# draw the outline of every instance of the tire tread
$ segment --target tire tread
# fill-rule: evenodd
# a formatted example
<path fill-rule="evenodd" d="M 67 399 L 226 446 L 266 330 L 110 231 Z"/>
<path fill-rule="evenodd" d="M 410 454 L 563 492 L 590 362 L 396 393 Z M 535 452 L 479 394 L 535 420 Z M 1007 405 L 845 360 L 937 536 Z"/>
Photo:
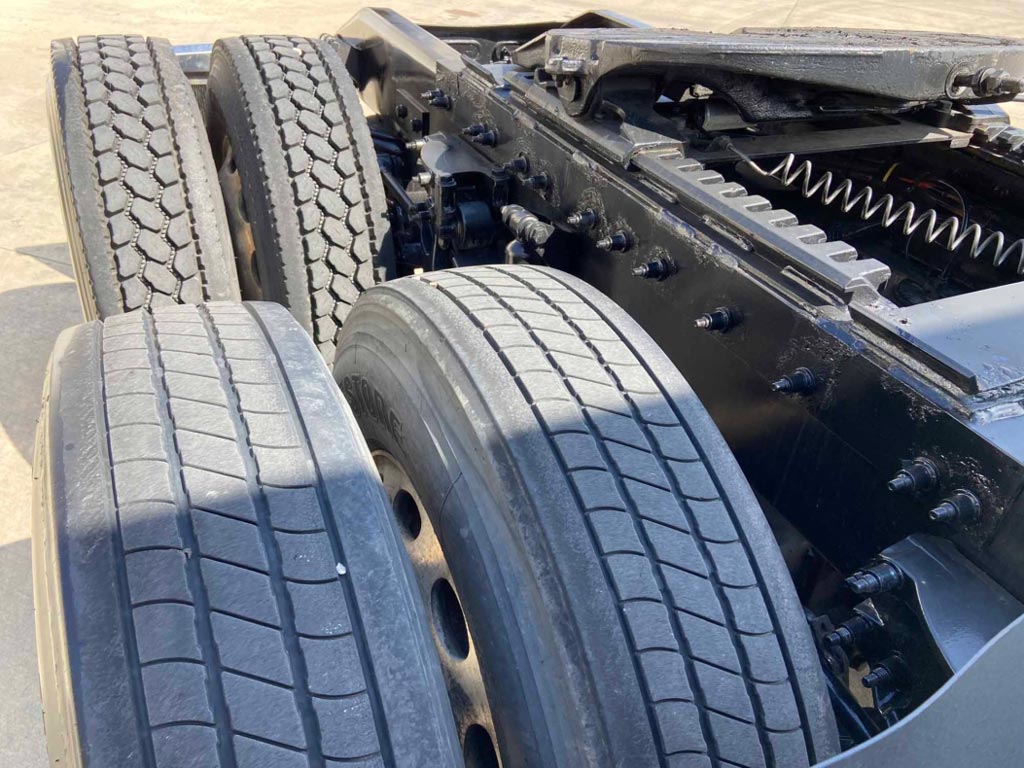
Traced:
<path fill-rule="evenodd" d="M 369 766 L 382 762 L 379 735 L 388 732 L 366 686 L 366 648 L 356 641 L 340 658 L 349 660 L 335 676 L 335 689 L 344 690 L 347 707 L 333 707 L 337 694 L 312 692 L 306 650 L 311 642 L 349 644 L 358 628 L 358 610 L 337 572 L 335 554 L 329 546 L 296 545 L 295 537 L 321 538 L 334 523 L 317 492 L 318 481 L 305 455 L 293 455 L 299 427 L 293 405 L 284 394 L 272 352 L 254 318 L 240 306 L 216 305 L 170 308 L 112 318 L 105 323 L 103 338 L 117 347 L 103 354 L 103 380 L 132 371 L 149 372 L 151 382 L 140 381 L 128 395 L 107 393 L 107 422 L 113 450 L 112 472 L 131 615 L 126 622 L 141 683 L 140 714 L 152 731 L 152 767 L 178 765 L 186 753 L 203 765 L 242 765 L 242 754 L 263 749 L 302 756 L 302 765 L 343 760 Z M 192 391 L 194 375 L 174 379 L 164 341 L 182 336 L 164 327 L 191 331 L 183 337 L 200 340 L 189 353 L 193 366 L 214 371 L 199 397 Z M 251 441 L 248 422 L 265 412 L 280 417 L 284 437 L 259 447 Z M 187 404 L 199 404 L 226 417 L 206 423 L 202 432 L 181 426 L 176 417 Z M 298 533 L 276 526 L 294 497 L 311 518 Z M 283 486 L 270 488 L 265 477 L 275 452 L 288 452 Z M 231 512 L 206 508 L 208 488 L 232 488 Z M 259 379 L 274 384 L 250 384 L 234 379 L 233 365 L 259 369 Z M 317 572 L 315 578 L 292 578 L 285 557 Z M 257 409 L 246 406 L 248 387 L 271 387 L 256 397 Z M 157 415 L 141 422 L 123 409 Z M 334 617 L 334 628 L 325 631 L 324 617 Z M 317 672 L 322 678 L 325 657 L 320 653 Z M 267 498 L 274 497 L 273 518 Z M 264 652 L 253 656 L 253 643 Z"/>
<path fill-rule="evenodd" d="M 534 412 L 581 504 L 612 595 L 616 595 L 621 625 L 631 649 L 664 766 L 808 766 L 811 740 L 785 654 L 785 644 L 751 564 L 755 556 L 744 543 L 731 504 L 680 414 L 623 334 L 602 316 L 598 307 L 551 272 L 527 267 L 492 267 L 426 274 L 415 278 L 433 286 L 465 312 L 500 358 Z"/>
<path fill-rule="evenodd" d="M 194 97 L 167 41 L 131 35 L 100 35 L 53 42 L 54 74 L 68 62 L 68 81 L 55 87 L 78 91 L 54 95 L 61 106 L 50 113 L 57 162 L 65 204 L 65 213 L 86 315 L 102 317 L 139 308 L 238 297 L 224 211 L 215 180 L 211 183 L 213 168 Z M 98 217 L 102 231 L 95 231 L 88 217 Z M 90 157 L 65 157 L 65 152 L 84 152 Z M 68 137 L 67 132 L 84 132 L 83 136 Z"/>

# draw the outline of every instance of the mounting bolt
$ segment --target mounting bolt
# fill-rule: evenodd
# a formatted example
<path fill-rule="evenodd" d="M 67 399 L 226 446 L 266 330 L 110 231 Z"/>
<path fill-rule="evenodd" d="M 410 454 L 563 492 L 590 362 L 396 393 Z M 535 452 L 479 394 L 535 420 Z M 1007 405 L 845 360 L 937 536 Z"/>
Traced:
<path fill-rule="evenodd" d="M 461 134 L 465 136 L 476 136 L 487 130 L 486 124 L 472 124 L 461 129 Z"/>
<path fill-rule="evenodd" d="M 548 189 L 550 185 L 550 178 L 545 172 L 527 177 L 523 181 L 524 185 L 529 188 L 542 191 Z"/>
<path fill-rule="evenodd" d="M 938 484 L 940 476 L 938 468 L 933 461 L 925 457 L 916 457 L 909 466 L 902 469 L 888 482 L 887 486 L 890 491 L 896 493 L 923 493 L 934 489 Z"/>
<path fill-rule="evenodd" d="M 703 314 L 694 321 L 695 328 L 704 330 L 715 331 L 725 331 L 737 324 L 739 319 L 735 312 L 726 307 L 719 307 L 714 310 Z"/>
<path fill-rule="evenodd" d="M 889 591 L 900 586 L 903 580 L 903 574 L 901 570 L 890 562 L 883 561 L 857 571 L 845 580 L 845 584 L 856 595 L 873 595 Z"/>
<path fill-rule="evenodd" d="M 503 168 L 511 173 L 519 175 L 527 173 L 529 169 L 529 162 L 527 157 L 523 155 L 518 155 L 504 164 Z"/>
<path fill-rule="evenodd" d="M 834 630 L 826 634 L 822 639 L 822 643 L 827 647 L 831 648 L 840 647 L 845 649 L 853 646 L 855 638 L 853 632 L 847 627 L 840 625 Z"/>
<path fill-rule="evenodd" d="M 492 130 L 485 130 L 477 134 L 469 136 L 469 141 L 485 146 L 495 146 L 498 141 L 498 136 L 496 131 Z"/>
<path fill-rule="evenodd" d="M 566 219 L 568 225 L 582 229 L 591 229 L 597 222 L 598 216 L 592 209 L 580 209 L 568 215 Z"/>
<path fill-rule="evenodd" d="M 433 175 L 430 171 L 424 171 L 413 175 L 412 180 L 420 186 L 427 186 L 432 183 Z"/>
<path fill-rule="evenodd" d="M 410 123 L 411 130 L 415 132 L 421 132 L 423 128 L 423 123 L 422 119 L 418 117 L 413 117 Z"/>
<path fill-rule="evenodd" d="M 405 149 L 409 151 L 416 152 L 420 152 L 424 147 L 426 143 L 426 140 L 421 138 L 409 141 L 405 143 Z"/>
<path fill-rule="evenodd" d="M 596 247 L 602 250 L 613 251 L 627 251 L 632 245 L 632 241 L 630 235 L 621 229 L 608 236 L 600 239 L 595 243 Z M 633 270 L 634 275 L 647 277 L 646 270 L 649 265 L 644 265 Z M 645 270 L 638 273 L 637 270 Z"/>
<path fill-rule="evenodd" d="M 806 395 L 811 393 L 818 387 L 821 382 L 814 372 L 805 367 L 801 367 L 773 382 L 771 388 L 773 392 L 791 394 L 799 394 Z"/>
<path fill-rule="evenodd" d="M 937 506 L 929 511 L 929 517 L 933 522 L 954 523 L 969 522 L 977 518 L 981 512 L 981 502 L 975 494 L 966 489 L 958 489 L 949 497 L 940 502 Z"/>
<path fill-rule="evenodd" d="M 447 110 L 451 109 L 452 101 L 450 97 L 445 94 L 441 89 L 432 89 L 422 93 L 420 98 L 427 100 L 428 104 L 432 106 Z"/>
<path fill-rule="evenodd" d="M 403 119 L 407 117 L 408 113 L 408 107 L 404 104 L 398 104 L 395 109 L 395 114 L 399 119 Z"/>
<path fill-rule="evenodd" d="M 649 279 L 661 280 L 668 276 L 676 271 L 676 265 L 671 261 L 665 258 L 661 258 L 636 267 L 631 270 L 633 276 Z"/>
<path fill-rule="evenodd" d="M 862 640 L 877 627 L 862 616 L 855 615 L 833 628 L 835 629 L 822 637 L 822 644 L 827 648 L 838 648 L 849 649 Z"/>
<path fill-rule="evenodd" d="M 862 677 L 862 685 L 867 688 L 872 689 L 891 681 L 893 677 L 893 675 L 889 668 L 883 665 L 878 665 Z"/>
<path fill-rule="evenodd" d="M 883 685 L 895 687 L 907 681 L 910 672 L 901 658 L 895 655 L 886 658 L 871 669 L 862 679 L 862 685 L 867 688 L 874 689 Z"/>

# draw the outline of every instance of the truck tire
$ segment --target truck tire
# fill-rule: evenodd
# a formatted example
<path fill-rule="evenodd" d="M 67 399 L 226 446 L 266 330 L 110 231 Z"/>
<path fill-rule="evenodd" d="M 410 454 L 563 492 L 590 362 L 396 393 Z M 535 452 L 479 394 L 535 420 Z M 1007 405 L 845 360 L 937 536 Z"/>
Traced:
<path fill-rule="evenodd" d="M 59 339 L 51 364 L 37 446 L 33 549 L 38 648 L 46 730 L 51 761 L 62 766 L 175 767 L 409 766 L 458 765 L 459 748 L 436 657 L 420 603 L 371 458 L 348 409 L 306 333 L 278 306 L 218 303 L 127 314 L 69 329 Z"/>
<path fill-rule="evenodd" d="M 51 75 L 48 100 L 50 132 L 71 256 L 85 319 L 102 318 L 139 308 L 239 298 L 239 292 L 229 230 L 205 130 L 192 90 L 167 40 L 134 36 L 102 36 L 57 40 L 51 44 Z"/>
<path fill-rule="evenodd" d="M 423 594 L 429 594 L 433 626 L 469 765 L 491 765 L 494 746 L 504 766 L 808 766 L 838 751 L 837 736 L 818 658 L 792 582 L 762 512 L 719 432 L 678 371 L 633 320 L 604 296 L 563 272 L 525 266 L 494 266 L 429 273 L 381 285 L 361 297 L 343 329 L 335 373 L 383 473 Z M 440 548 L 434 561 L 417 543 L 426 530 Z"/>
<path fill-rule="evenodd" d="M 338 332 L 358 294 L 395 269 L 386 202 L 369 128 L 356 91 L 338 53 L 327 42 L 299 37 L 249 36 L 216 41 L 212 54 L 208 86 L 210 138 L 232 222 L 244 298 L 269 300 L 283 304 L 313 337 L 329 365 L 333 362 Z"/>

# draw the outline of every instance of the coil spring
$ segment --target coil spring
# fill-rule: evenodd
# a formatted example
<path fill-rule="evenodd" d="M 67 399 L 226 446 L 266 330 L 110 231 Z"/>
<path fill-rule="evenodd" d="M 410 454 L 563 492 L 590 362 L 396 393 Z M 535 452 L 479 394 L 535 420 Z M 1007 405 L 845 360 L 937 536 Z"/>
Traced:
<path fill-rule="evenodd" d="M 991 251 L 993 265 L 998 268 L 1015 255 L 1019 255 L 1017 274 L 1024 275 L 1024 237 L 1008 244 L 1002 231 L 991 231 L 986 235 L 978 223 L 972 223 L 964 228 L 964 219 L 952 215 L 940 221 L 940 215 L 934 208 L 918 213 L 914 203 L 909 201 L 899 204 L 891 194 L 885 194 L 875 200 L 876 191 L 868 185 L 855 192 L 853 180 L 847 179 L 840 181 L 828 170 L 815 180 L 813 176 L 813 165 L 808 159 L 797 164 L 797 157 L 791 153 L 769 171 L 763 169 L 750 158 L 731 145 L 727 146 L 758 174 L 773 178 L 788 187 L 800 184 L 799 192 L 807 199 L 818 197 L 822 204 L 828 206 L 839 200 L 839 208 L 845 213 L 853 212 L 864 221 L 877 220 L 883 229 L 902 223 L 902 234 L 909 237 L 922 228 L 925 243 L 935 243 L 952 253 L 959 251 L 966 242 L 968 259 L 977 259 Z"/>

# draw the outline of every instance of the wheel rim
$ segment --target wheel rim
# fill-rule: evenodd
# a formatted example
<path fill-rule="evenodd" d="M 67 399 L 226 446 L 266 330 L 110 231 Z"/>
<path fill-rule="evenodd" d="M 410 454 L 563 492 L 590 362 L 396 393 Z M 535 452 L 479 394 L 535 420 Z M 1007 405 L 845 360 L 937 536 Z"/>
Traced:
<path fill-rule="evenodd" d="M 403 466 L 389 452 L 377 450 L 373 455 L 412 566 L 420 596 L 424 604 L 439 657 L 467 768 L 498 768 L 501 764 L 497 755 L 495 731 L 471 629 L 467 624 L 453 579 L 435 530 L 418 494 Z"/>
<path fill-rule="evenodd" d="M 223 158 L 217 172 L 222 194 L 236 260 L 236 264 L 242 298 L 246 300 L 263 300 L 263 292 L 252 228 L 242 190 L 242 181 L 239 173 L 230 141 L 225 137 L 223 143 Z"/>

